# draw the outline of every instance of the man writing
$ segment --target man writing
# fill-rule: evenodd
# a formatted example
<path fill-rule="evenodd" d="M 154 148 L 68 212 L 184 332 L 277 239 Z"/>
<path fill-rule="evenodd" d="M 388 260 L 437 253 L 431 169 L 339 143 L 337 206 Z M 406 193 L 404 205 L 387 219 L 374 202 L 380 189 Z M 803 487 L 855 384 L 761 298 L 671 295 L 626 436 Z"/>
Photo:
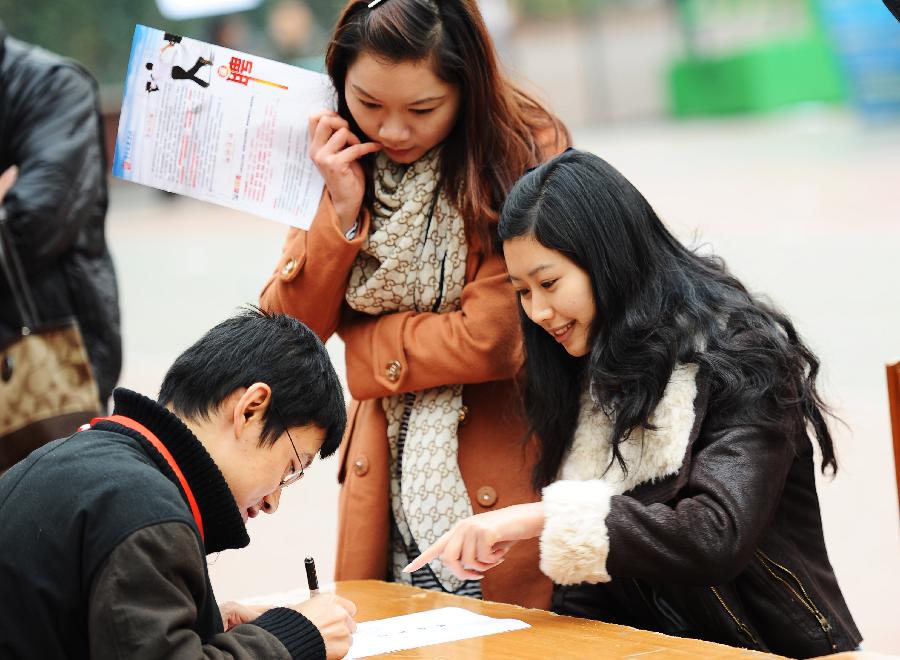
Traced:
<path fill-rule="evenodd" d="M 341 658 L 349 649 L 356 606 L 339 596 L 322 594 L 296 606 L 267 609 L 215 603 L 204 555 L 249 544 L 244 523 L 261 512 L 275 513 L 282 488 L 299 481 L 317 453 L 324 458 L 336 451 L 347 420 L 341 388 L 323 345 L 308 328 L 290 317 L 263 313 L 253 309 L 220 323 L 176 359 L 164 379 L 157 402 L 121 387 L 114 392 L 115 412 L 66 438 L 41 447 L 0 477 L 0 594 L 0 658 Z"/>

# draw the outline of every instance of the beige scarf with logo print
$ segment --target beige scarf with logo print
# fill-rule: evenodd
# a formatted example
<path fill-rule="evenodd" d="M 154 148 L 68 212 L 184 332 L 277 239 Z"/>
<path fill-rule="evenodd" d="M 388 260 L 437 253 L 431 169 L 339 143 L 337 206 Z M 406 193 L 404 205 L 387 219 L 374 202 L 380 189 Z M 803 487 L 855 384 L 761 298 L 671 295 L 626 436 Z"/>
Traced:
<path fill-rule="evenodd" d="M 444 313 L 459 310 L 465 278 L 467 251 L 463 218 L 438 185 L 439 149 L 435 149 L 407 167 L 393 163 L 382 153 L 377 154 L 374 179 L 374 209 L 370 234 L 352 267 L 346 298 L 351 309 L 373 315 L 402 311 L 415 311 Z M 391 499 L 393 515 L 407 549 L 414 540 L 420 551 L 432 545 L 458 521 L 474 513 L 459 469 L 457 428 L 462 401 L 462 385 L 446 385 L 406 395 L 400 394 L 383 398 L 391 455 Z M 453 593 L 463 583 L 436 559 L 430 566 L 443 587 Z M 393 557 L 394 579 L 411 583 L 411 575 L 399 571 L 409 560 L 405 555 Z M 402 457 L 399 451 L 401 425 L 407 415 Z"/>

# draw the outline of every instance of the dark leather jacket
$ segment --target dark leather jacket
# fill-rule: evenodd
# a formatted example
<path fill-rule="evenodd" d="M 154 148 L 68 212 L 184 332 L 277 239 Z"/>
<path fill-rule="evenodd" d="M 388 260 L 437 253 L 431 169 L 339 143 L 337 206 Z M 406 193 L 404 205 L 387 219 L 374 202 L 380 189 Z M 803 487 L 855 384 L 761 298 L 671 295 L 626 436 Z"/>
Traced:
<path fill-rule="evenodd" d="M 678 472 L 657 480 L 649 479 L 619 495 L 609 497 L 604 533 L 608 534 L 604 581 L 555 587 L 553 609 L 557 612 L 797 657 L 807 657 L 855 649 L 862 639 L 844 600 L 826 552 L 816 488 L 812 443 L 804 431 L 787 437 L 755 421 L 750 414 L 723 413 L 701 377 L 695 377 L 696 396 L 682 397 L 675 407 L 693 399 L 693 414 L 683 426 L 687 449 Z M 652 460 L 646 449 L 678 425 L 664 420 L 655 438 L 646 441 L 642 460 Z M 666 419 L 685 419 L 685 415 L 677 411 Z M 575 572 L 567 582 L 585 579 Z"/>
<path fill-rule="evenodd" d="M 107 167 L 96 83 L 87 71 L 75 62 L 8 37 L 0 26 L 0 173 L 13 164 L 19 167 L 19 179 L 3 201 L 14 242 L 23 263 L 43 322 L 50 322 L 74 316 L 78 320 L 104 403 L 118 380 L 121 364 L 118 296 L 113 265 L 104 237 L 104 223 L 108 200 L 106 179 Z M 17 337 L 22 323 L 5 278 L 0 273 L 0 347 Z"/>

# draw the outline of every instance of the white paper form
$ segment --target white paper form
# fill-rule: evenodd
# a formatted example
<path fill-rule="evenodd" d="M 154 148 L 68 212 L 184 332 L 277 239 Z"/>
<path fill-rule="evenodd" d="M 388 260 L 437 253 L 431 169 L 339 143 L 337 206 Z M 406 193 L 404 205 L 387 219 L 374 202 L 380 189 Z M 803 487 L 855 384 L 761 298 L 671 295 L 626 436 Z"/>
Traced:
<path fill-rule="evenodd" d="M 120 178 L 226 206 L 305 229 L 311 224 L 320 200 L 324 181 L 308 154 L 308 117 L 315 111 L 335 108 L 335 96 L 328 76 L 140 25 L 136 27 L 126 78 L 112 173 Z"/>
<path fill-rule="evenodd" d="M 360 623 L 357 628 L 350 651 L 345 660 L 367 657 L 380 654 L 528 628 L 529 624 L 516 619 L 499 619 L 477 614 L 461 608 L 447 607 L 395 617 Z"/>

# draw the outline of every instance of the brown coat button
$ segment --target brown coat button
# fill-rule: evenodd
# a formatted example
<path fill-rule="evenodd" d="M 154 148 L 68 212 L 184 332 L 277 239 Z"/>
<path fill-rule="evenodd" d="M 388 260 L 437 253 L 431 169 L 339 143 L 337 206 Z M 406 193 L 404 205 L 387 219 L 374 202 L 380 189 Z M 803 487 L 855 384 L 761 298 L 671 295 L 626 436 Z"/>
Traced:
<path fill-rule="evenodd" d="M 360 477 L 364 476 L 368 472 L 369 468 L 369 463 L 367 457 L 360 455 L 354 459 L 353 464 L 353 469 L 355 474 Z"/>
<path fill-rule="evenodd" d="M 482 506 L 488 508 L 493 506 L 497 500 L 497 493 L 495 489 L 489 486 L 484 486 L 479 488 L 476 495 L 478 503 Z"/>
<path fill-rule="evenodd" d="M 290 258 L 285 264 L 282 268 L 281 271 L 282 276 L 289 277 L 293 273 L 297 266 L 297 262 L 294 258 Z"/>
<path fill-rule="evenodd" d="M 458 425 L 464 425 L 467 420 L 469 414 L 469 410 L 468 406 L 464 405 L 460 408 L 458 415 Z"/>
<path fill-rule="evenodd" d="M 400 375 L 402 370 L 402 366 L 400 362 L 396 360 L 394 360 L 387 363 L 385 367 L 385 376 L 390 382 L 395 383 L 400 379 Z"/>

